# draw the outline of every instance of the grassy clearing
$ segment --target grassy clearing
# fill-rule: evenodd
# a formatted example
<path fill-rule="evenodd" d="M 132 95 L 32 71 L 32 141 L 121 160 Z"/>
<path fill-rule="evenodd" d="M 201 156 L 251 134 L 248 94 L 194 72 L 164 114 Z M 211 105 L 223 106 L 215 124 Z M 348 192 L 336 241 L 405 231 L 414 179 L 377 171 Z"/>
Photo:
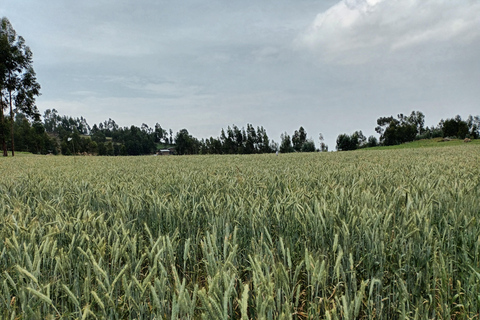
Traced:
<path fill-rule="evenodd" d="M 29 152 L 15 151 L 15 157 L 20 157 L 37 156 L 44 156 L 42 155 L 36 155 Z M 8 151 L 8 157 L 3 157 L 3 152 L 0 156 L 0 163 L 1 165 L 2 161 L 7 161 L 1 159 L 7 159 L 11 157 L 11 151 Z"/>
<path fill-rule="evenodd" d="M 419 140 L 411 142 L 393 146 L 382 146 L 364 149 L 362 150 L 387 150 L 416 148 L 433 147 L 445 147 L 458 146 L 466 144 L 475 145 L 480 145 L 480 139 L 472 140 L 471 142 L 467 143 L 460 139 L 453 139 L 450 141 L 443 141 L 443 138 L 435 138 L 433 139 L 429 139 Z"/>
<path fill-rule="evenodd" d="M 453 147 L 341 153 L 236 156 L 136 157 L 22 157 L 1 159 L 0 212 L 0 318 L 31 319 L 51 317 L 65 319 L 152 319 L 406 319 L 473 318 L 480 313 L 480 201 L 480 147 L 472 143 Z"/>

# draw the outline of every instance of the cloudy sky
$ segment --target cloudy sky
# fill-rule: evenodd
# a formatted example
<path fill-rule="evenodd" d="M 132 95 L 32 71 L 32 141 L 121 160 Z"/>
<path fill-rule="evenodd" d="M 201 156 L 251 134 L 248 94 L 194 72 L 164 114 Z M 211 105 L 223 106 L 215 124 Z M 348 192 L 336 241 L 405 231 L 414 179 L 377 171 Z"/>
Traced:
<path fill-rule="evenodd" d="M 61 114 L 86 117 L 90 125 L 112 118 L 121 126 L 159 123 L 176 131 L 186 127 L 191 134 L 199 138 L 219 135 L 221 129 L 233 124 L 242 127 L 249 123 L 266 128 L 270 138 L 279 142 L 281 133 L 287 131 L 290 135 L 302 125 L 318 145 L 318 134 L 322 132 L 331 150 L 335 148 L 336 137 L 340 134 L 362 130 L 366 136 L 373 135 L 377 117 L 420 110 L 425 114 L 427 125 L 436 125 L 441 118 L 449 118 L 459 114 L 463 117 L 480 114 L 480 1 L 472 0 L 443 1 L 439 0 L 247 0 L 240 1 L 196 0 L 169 1 L 165 0 L 87 0 L 79 1 L 57 0 L 2 0 L 0 15 L 8 18 L 19 35 L 23 36 L 34 53 L 34 66 L 43 91 L 37 102 L 40 111 L 55 108 Z"/>

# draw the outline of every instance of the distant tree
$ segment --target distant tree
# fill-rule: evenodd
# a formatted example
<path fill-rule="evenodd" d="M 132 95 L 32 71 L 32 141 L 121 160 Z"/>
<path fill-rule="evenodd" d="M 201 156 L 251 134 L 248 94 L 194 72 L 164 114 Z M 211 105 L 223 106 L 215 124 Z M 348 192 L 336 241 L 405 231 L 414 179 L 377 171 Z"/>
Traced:
<path fill-rule="evenodd" d="M 384 145 L 395 145 L 414 140 L 417 135 L 423 132 L 424 118 L 423 113 L 414 110 L 410 116 L 404 116 L 403 114 L 399 114 L 396 120 L 393 116 L 387 117 L 381 117 L 377 119 L 377 126 L 374 130 L 380 134 L 380 142 Z"/>
<path fill-rule="evenodd" d="M 369 136 L 367 143 L 367 147 L 375 147 L 379 145 L 378 140 L 375 136 L 371 135 L 372 136 Z"/>
<path fill-rule="evenodd" d="M 153 129 L 148 126 L 147 124 L 143 123 L 142 122 L 141 128 L 142 132 L 146 134 L 147 135 L 151 135 L 153 133 Z"/>
<path fill-rule="evenodd" d="M 415 126 L 417 129 L 417 135 L 421 135 L 424 132 L 425 116 L 422 112 L 418 111 L 412 111 L 406 122 L 412 125 L 416 125 Z"/>
<path fill-rule="evenodd" d="M 246 154 L 258 153 L 258 146 L 257 141 L 258 141 L 257 137 L 257 133 L 255 129 L 252 124 L 247 124 L 246 137 L 244 152 Z"/>
<path fill-rule="evenodd" d="M 354 141 L 356 145 L 356 148 L 361 148 L 365 146 L 366 144 L 366 138 L 363 134 L 361 130 L 360 131 L 356 131 L 352 136 L 353 143 Z"/>
<path fill-rule="evenodd" d="M 299 151 L 304 152 L 315 152 L 316 150 L 314 141 L 311 139 L 307 139 L 302 145 L 301 150 Z"/>
<path fill-rule="evenodd" d="M 96 130 L 91 134 L 91 138 L 93 142 L 94 141 L 98 144 L 102 143 L 102 144 L 106 141 L 106 137 L 104 133 L 104 130 Z"/>
<path fill-rule="evenodd" d="M 114 149 L 113 144 L 110 140 L 106 145 L 106 155 L 109 156 L 114 156 L 115 152 L 114 154 Z"/>
<path fill-rule="evenodd" d="M 181 155 L 190 154 L 198 154 L 200 149 L 200 143 L 197 139 L 190 135 L 187 129 L 183 129 L 178 132 L 177 133 L 175 137 L 175 147 L 177 154 Z"/>
<path fill-rule="evenodd" d="M 102 131 L 104 133 L 105 137 L 112 137 L 119 128 L 118 126 L 113 119 L 109 118 L 109 119 L 105 121 L 101 124 L 103 128 Z"/>
<path fill-rule="evenodd" d="M 469 127 L 467 122 L 462 120 L 459 114 L 455 118 L 451 119 L 441 120 L 440 124 L 438 125 L 442 128 L 443 136 L 444 137 L 456 137 L 460 139 L 464 139 L 469 133 Z"/>
<path fill-rule="evenodd" d="M 99 149 L 98 146 L 97 142 L 90 140 L 86 148 L 86 152 L 89 154 L 97 154 Z M 86 138 L 85 140 L 87 140 Z"/>
<path fill-rule="evenodd" d="M 15 116 L 14 128 L 15 142 L 15 146 L 16 150 L 29 152 L 38 154 L 57 153 L 57 147 L 54 139 L 53 139 L 46 133 L 42 121 L 36 121 L 32 122 L 22 113 L 17 113 Z M 11 118 L 7 118 L 9 124 Z"/>
<path fill-rule="evenodd" d="M 341 134 L 337 137 L 336 144 L 336 149 L 339 151 L 344 151 L 355 150 L 356 148 L 356 144 L 352 142 L 352 137 L 347 134 Z"/>
<path fill-rule="evenodd" d="M 280 147 L 278 143 L 272 140 L 270 144 L 270 148 L 271 152 L 276 152 L 280 150 Z"/>
<path fill-rule="evenodd" d="M 43 117 L 45 130 L 49 133 L 53 133 L 56 132 L 57 125 L 58 121 L 58 111 L 55 109 L 49 110 L 51 109 L 47 109 L 44 113 Z"/>
<path fill-rule="evenodd" d="M 91 129 L 86 119 L 82 117 L 78 118 L 74 118 L 66 115 L 62 116 L 59 115 L 57 110 L 53 109 L 47 109 L 44 114 L 44 126 L 47 133 L 54 135 L 60 140 L 62 140 L 70 135 L 75 131 L 81 135 L 95 134 L 101 131 L 104 136 L 107 132 L 104 127 L 104 124 L 95 125 Z"/>
<path fill-rule="evenodd" d="M 322 133 L 319 133 L 320 147 L 319 151 L 320 150 L 322 152 L 328 152 L 328 147 L 324 142 L 324 137 Z"/>
<path fill-rule="evenodd" d="M 293 149 L 298 152 L 300 152 L 302 148 L 302 145 L 306 142 L 307 138 L 307 134 L 304 128 L 302 126 L 298 129 L 300 130 L 295 130 L 294 135 L 293 133 L 292 139 Z"/>
<path fill-rule="evenodd" d="M 202 146 L 202 153 L 244 154 L 261 153 L 267 153 L 272 152 L 272 144 L 267 134 L 266 130 L 262 127 L 257 127 L 257 129 L 251 124 L 247 123 L 247 129 L 242 128 L 240 129 L 237 125 L 228 126 L 226 130 L 222 128 L 219 138 L 210 138 L 201 142 Z"/>
<path fill-rule="evenodd" d="M 120 147 L 119 151 L 119 155 L 124 156 L 128 155 L 127 151 L 126 146 L 122 144 Z"/>
<path fill-rule="evenodd" d="M 232 153 L 237 154 L 243 154 L 245 150 L 246 136 L 245 130 L 243 128 L 241 129 L 235 125 L 232 126 L 233 136 L 233 141 L 234 141 Z"/>
<path fill-rule="evenodd" d="M 281 141 L 280 145 L 279 150 L 281 153 L 289 153 L 294 151 L 294 148 L 293 148 L 290 136 L 285 132 L 285 133 L 281 135 Z"/>
<path fill-rule="evenodd" d="M 223 152 L 222 148 L 222 144 L 220 140 L 212 137 L 211 137 L 200 143 L 202 144 L 201 151 L 202 154 L 220 154 Z"/>
<path fill-rule="evenodd" d="M 437 127 L 433 126 L 424 128 L 422 134 L 416 136 L 416 139 L 430 139 L 439 137 L 443 137 L 443 131 L 441 126 L 439 125 L 435 126 Z"/>
<path fill-rule="evenodd" d="M 29 117 L 39 120 L 40 115 L 35 104 L 35 97 L 40 95 L 40 86 L 37 82 L 36 75 L 33 66 L 32 53 L 29 47 L 25 45 L 25 40 L 20 36 L 18 36 L 7 18 L 2 17 L 0 27 L 0 137 L 3 147 L 3 155 L 7 157 L 7 150 L 5 140 L 5 132 L 4 109 L 9 107 L 10 111 L 11 137 L 11 142 L 12 156 L 14 156 L 15 145 L 14 142 L 14 123 L 15 113 L 20 111 Z"/>
<path fill-rule="evenodd" d="M 261 127 L 257 127 L 257 141 L 258 151 L 261 153 L 269 153 L 273 152 L 271 145 L 271 142 L 268 136 L 266 131 L 262 125 Z"/>
<path fill-rule="evenodd" d="M 479 138 L 480 134 L 480 116 L 478 116 L 478 115 L 474 117 L 471 115 L 470 114 L 466 122 L 469 130 L 469 134 L 470 138 L 474 138 L 475 139 Z"/>
<path fill-rule="evenodd" d="M 84 144 L 82 140 L 85 140 L 80 137 L 79 133 L 75 128 L 72 133 L 63 137 L 61 144 L 61 151 L 63 155 L 74 155 L 78 153 L 81 153 L 85 151 L 83 146 Z"/>
<path fill-rule="evenodd" d="M 337 138 L 336 145 L 336 149 L 339 151 L 344 151 L 355 150 L 359 148 L 364 146 L 366 139 L 362 132 L 363 131 L 355 131 L 351 136 L 347 134 L 340 134 Z"/>
<path fill-rule="evenodd" d="M 160 124 L 158 123 L 156 123 L 155 126 L 155 141 L 156 143 L 160 143 L 163 140 L 168 139 L 168 135 L 166 130 L 162 128 Z"/>
<path fill-rule="evenodd" d="M 105 145 L 105 143 L 98 143 L 98 154 L 99 156 L 103 156 L 107 155 L 107 149 Z"/>
<path fill-rule="evenodd" d="M 220 139 L 222 146 L 223 152 L 221 153 L 228 154 L 233 154 L 235 150 L 234 151 L 234 146 L 235 142 L 234 141 L 234 134 L 232 129 L 231 129 L 229 125 L 227 128 L 227 132 L 222 128 L 221 132 Z"/>

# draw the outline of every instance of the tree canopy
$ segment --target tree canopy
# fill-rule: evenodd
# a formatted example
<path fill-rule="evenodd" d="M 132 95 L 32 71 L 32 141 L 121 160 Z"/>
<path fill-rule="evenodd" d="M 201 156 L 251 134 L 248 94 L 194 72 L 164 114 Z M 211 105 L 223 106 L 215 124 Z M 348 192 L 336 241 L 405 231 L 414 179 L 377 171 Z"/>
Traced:
<path fill-rule="evenodd" d="M 440 121 L 439 127 L 441 128 L 444 137 L 456 137 L 462 139 L 466 137 L 475 138 L 479 138 L 480 121 L 480 117 L 476 116 L 474 117 L 470 115 L 466 121 L 462 120 L 461 116 L 459 114 L 453 118 Z"/>
<path fill-rule="evenodd" d="M 33 68 L 33 55 L 29 47 L 25 45 L 25 40 L 20 36 L 18 36 L 7 18 L 2 17 L 0 27 L 0 129 L 0 140 L 2 141 L 3 155 L 7 157 L 6 134 L 6 127 L 4 111 L 9 107 L 10 115 L 10 130 L 11 149 L 13 157 L 15 148 L 14 141 L 14 117 L 17 112 L 21 112 L 27 116 L 39 120 L 40 115 L 35 104 L 35 99 L 40 93 L 40 86 L 37 82 L 35 72 Z"/>
<path fill-rule="evenodd" d="M 347 134 L 340 134 L 337 138 L 336 145 L 336 149 L 339 151 L 344 151 L 355 150 L 366 145 L 365 144 L 366 139 L 362 132 L 363 131 L 355 131 L 351 136 Z"/>
<path fill-rule="evenodd" d="M 423 113 L 418 111 L 412 111 L 409 117 L 402 114 L 397 115 L 396 120 L 393 116 L 385 117 L 381 117 L 377 119 L 377 126 L 374 130 L 380 134 L 380 142 L 384 145 L 394 145 L 406 142 L 413 141 L 418 134 L 422 134 L 424 130 L 424 125 L 425 117 Z"/>

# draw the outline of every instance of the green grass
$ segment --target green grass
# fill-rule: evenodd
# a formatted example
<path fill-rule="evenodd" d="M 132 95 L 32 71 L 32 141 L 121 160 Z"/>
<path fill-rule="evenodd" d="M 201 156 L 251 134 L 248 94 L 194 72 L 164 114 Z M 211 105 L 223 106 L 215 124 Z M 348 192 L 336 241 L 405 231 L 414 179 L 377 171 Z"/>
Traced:
<path fill-rule="evenodd" d="M 38 156 L 42 156 L 44 155 L 31 154 L 33 153 L 20 151 L 15 151 L 15 156 L 13 157 L 23 157 Z M 8 151 L 8 157 L 3 157 L 3 151 L 0 156 L 0 162 L 1 160 L 2 159 L 11 158 L 11 151 Z"/>
<path fill-rule="evenodd" d="M 450 141 L 443 141 L 443 138 L 436 138 L 432 139 L 427 139 L 419 140 L 398 145 L 390 146 L 383 146 L 361 149 L 364 150 L 393 150 L 398 149 L 419 148 L 442 147 L 450 146 L 469 145 L 480 145 L 480 139 L 476 139 L 471 142 L 467 143 L 460 139 L 453 139 Z"/>
<path fill-rule="evenodd" d="M 469 143 L 465 143 L 462 139 L 453 139 L 450 141 L 443 141 L 443 138 L 436 138 L 432 139 L 427 139 L 419 140 L 398 145 L 390 146 L 382 146 L 376 147 L 359 149 L 364 151 L 379 150 L 392 150 L 401 149 L 420 148 L 443 147 L 453 146 L 468 145 L 480 145 L 480 139 L 473 140 Z M 159 143 L 155 145 L 157 150 L 170 148 L 176 145 L 171 145 Z M 17 152 L 16 150 L 15 154 L 19 156 L 27 156 L 33 154 L 26 152 Z M 111 141 L 111 138 L 107 137 L 107 141 Z M 9 157 L 11 156 L 11 152 L 9 150 Z"/>
<path fill-rule="evenodd" d="M 158 150 L 162 149 L 166 149 L 171 148 L 176 146 L 172 144 L 157 143 L 156 145 L 156 149 Z"/>

